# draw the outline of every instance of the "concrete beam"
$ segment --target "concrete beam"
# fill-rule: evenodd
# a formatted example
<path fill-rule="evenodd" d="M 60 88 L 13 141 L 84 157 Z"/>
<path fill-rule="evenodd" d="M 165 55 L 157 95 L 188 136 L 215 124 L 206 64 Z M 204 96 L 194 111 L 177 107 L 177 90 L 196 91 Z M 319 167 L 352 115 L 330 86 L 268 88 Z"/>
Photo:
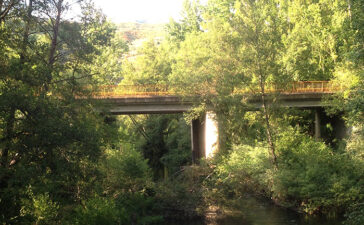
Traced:
<path fill-rule="evenodd" d="M 128 97 L 113 98 L 99 99 L 94 99 L 103 105 L 106 111 L 108 111 L 112 114 L 140 114 L 163 113 L 181 113 L 189 111 L 193 107 L 194 103 L 198 103 L 199 101 L 197 97 L 193 98 L 183 98 L 175 96 L 132 96 Z M 319 108 L 324 106 L 324 103 L 321 101 L 324 95 L 328 95 L 329 94 L 315 93 L 306 93 L 302 94 L 282 94 L 275 96 L 275 100 L 283 107 L 306 108 Z M 251 106 L 251 110 L 261 109 L 262 105 L 260 96 L 257 95 L 248 97 L 247 103 Z M 273 97 L 267 97 L 268 104 L 273 101 Z"/>
<path fill-rule="evenodd" d="M 323 97 L 328 95 L 330 94 L 324 93 L 302 93 L 300 94 L 281 94 L 274 96 L 274 100 L 278 105 L 282 107 L 303 108 L 320 108 L 324 106 L 324 102 L 322 102 Z M 257 95 L 257 96 L 250 97 L 247 102 L 251 105 L 253 109 L 251 110 L 257 109 L 262 107 L 261 97 Z M 268 104 L 271 104 L 273 100 L 273 96 L 267 96 L 267 100 Z"/>
<path fill-rule="evenodd" d="M 145 104 L 147 105 L 129 105 L 111 106 L 108 111 L 112 114 L 116 115 L 125 114 L 165 114 L 180 113 L 187 112 L 193 106 L 189 105 L 173 104 L 149 105 Z"/>

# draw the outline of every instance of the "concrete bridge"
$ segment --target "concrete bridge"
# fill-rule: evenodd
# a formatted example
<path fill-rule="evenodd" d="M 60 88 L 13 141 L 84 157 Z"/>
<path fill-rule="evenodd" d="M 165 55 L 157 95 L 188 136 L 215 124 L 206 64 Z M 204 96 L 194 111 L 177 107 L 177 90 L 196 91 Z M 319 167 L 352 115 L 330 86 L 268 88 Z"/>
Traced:
<path fill-rule="evenodd" d="M 114 115 L 141 114 L 183 113 L 189 111 L 198 101 L 198 97 L 194 96 L 190 97 L 180 97 L 163 87 L 147 86 L 148 87 L 138 86 L 108 86 L 105 88 L 101 88 L 100 92 L 96 93 L 94 98 L 102 102 L 108 112 Z M 322 100 L 324 96 L 329 95 L 338 90 L 338 87 L 328 82 L 296 82 L 293 89 L 277 92 L 271 91 L 267 97 L 268 104 L 271 102 L 273 94 L 279 102 L 280 106 L 285 107 L 304 108 L 315 109 L 315 135 L 317 139 L 321 136 L 320 125 L 320 109 L 324 106 Z M 193 162 L 197 162 L 198 159 L 212 156 L 214 151 L 218 149 L 218 133 L 217 122 L 214 118 L 214 112 L 208 111 L 202 118 L 191 121 L 191 141 Z M 239 94 L 248 96 L 246 101 L 252 110 L 257 110 L 262 107 L 261 97 L 258 95 L 243 93 Z"/>
<path fill-rule="evenodd" d="M 147 96 L 139 95 L 141 96 L 119 96 L 103 98 L 100 99 L 107 108 L 110 113 L 115 115 L 136 114 L 152 114 L 175 113 L 181 113 L 189 111 L 198 101 L 198 98 L 194 97 L 182 97 L 165 95 L 167 96 L 157 96 L 153 95 Z M 276 96 L 279 102 L 280 106 L 284 107 L 305 108 L 316 108 L 324 106 L 321 100 L 322 100 L 325 95 L 330 95 L 327 93 L 294 93 L 290 94 L 280 94 Z M 251 96 L 248 100 L 248 104 L 254 111 L 262 107 L 261 96 Z M 268 104 L 270 101 L 269 96 L 268 98 Z"/>

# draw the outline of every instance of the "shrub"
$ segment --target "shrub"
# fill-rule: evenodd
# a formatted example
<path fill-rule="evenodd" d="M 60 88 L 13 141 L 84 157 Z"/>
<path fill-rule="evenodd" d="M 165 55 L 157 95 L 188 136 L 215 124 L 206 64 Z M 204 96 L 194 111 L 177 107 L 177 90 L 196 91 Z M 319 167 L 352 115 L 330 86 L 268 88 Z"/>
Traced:
<path fill-rule="evenodd" d="M 85 202 L 84 206 L 79 206 L 76 210 L 76 215 L 72 224 L 83 225 L 128 225 L 132 224 L 137 225 L 156 225 L 161 223 L 162 217 L 158 215 L 155 215 L 155 211 L 154 207 L 155 203 L 153 198 L 148 197 L 141 194 L 124 194 L 115 199 L 97 196 Z"/>
<path fill-rule="evenodd" d="M 293 128 L 288 128 L 278 135 L 276 141 L 276 152 L 278 156 L 278 169 L 273 169 L 268 149 L 263 147 L 254 147 L 246 145 L 242 145 L 234 146 L 232 150 L 217 164 L 216 173 L 213 179 L 214 184 L 219 193 L 226 197 L 241 195 L 246 191 L 262 194 L 273 199 L 277 202 L 288 207 L 293 207 L 304 211 L 310 214 L 318 212 L 329 214 L 341 213 L 354 202 L 362 201 L 364 197 L 364 167 L 363 162 L 347 155 L 344 153 L 339 153 L 334 151 L 322 142 L 315 140 L 309 136 L 301 133 Z"/>
<path fill-rule="evenodd" d="M 156 225 L 160 224 L 163 219 L 163 217 L 159 215 L 159 209 L 156 202 L 154 198 L 141 193 L 128 193 L 118 197 L 115 201 L 116 207 L 120 209 L 123 209 L 127 216 L 127 224 L 142 225 Z"/>
<path fill-rule="evenodd" d="M 204 210 L 203 191 L 204 191 L 203 182 L 207 175 L 206 167 L 196 166 L 186 166 L 181 173 L 177 176 L 163 182 L 157 184 L 156 200 L 158 201 L 158 204 L 161 209 L 166 217 L 169 217 L 174 219 L 179 218 L 186 219 L 190 219 L 195 217 L 199 217 Z"/>
<path fill-rule="evenodd" d="M 30 199 L 23 199 L 22 204 L 23 202 L 23 205 L 21 209 L 21 216 L 24 217 L 32 218 L 32 219 L 37 225 L 48 224 L 56 224 L 58 214 L 59 206 L 59 205 L 50 198 L 49 193 L 39 194 L 34 194 L 31 188 L 29 188 L 27 192 Z"/>
<path fill-rule="evenodd" d="M 76 210 L 75 220 L 72 224 L 83 225 L 99 225 L 101 224 L 106 225 L 127 224 L 127 219 L 125 211 L 123 208 L 117 208 L 115 204 L 112 200 L 106 198 L 98 197 L 94 197 L 84 203 L 84 206 L 79 206 Z"/>
<path fill-rule="evenodd" d="M 271 185 L 272 178 L 271 174 L 272 166 L 269 157 L 269 152 L 263 147 L 254 147 L 247 145 L 238 145 L 233 147 L 232 151 L 219 162 L 216 170 L 218 179 L 215 181 L 217 185 L 226 189 L 226 194 L 240 195 L 246 191 L 251 191 L 263 193 L 269 192 L 269 188 Z"/>
<path fill-rule="evenodd" d="M 104 174 L 105 174 L 105 178 L 103 183 L 106 194 L 116 195 L 120 194 L 124 192 L 135 192 L 142 191 L 147 186 L 151 183 L 151 171 L 149 167 L 147 162 L 140 153 L 132 149 L 126 149 L 119 151 L 115 150 L 111 150 L 107 151 L 107 156 L 105 160 L 101 166 Z"/>
<path fill-rule="evenodd" d="M 361 204 L 356 204 L 352 205 L 348 211 L 345 215 L 347 218 L 347 219 L 344 223 L 344 225 L 360 225 L 364 224 L 364 203 L 359 203 Z"/>
<path fill-rule="evenodd" d="M 340 212 L 350 205 L 351 202 L 363 198 L 363 181 L 362 177 L 363 169 L 363 165 L 343 154 L 336 153 L 330 148 L 323 143 L 319 142 L 308 136 L 300 133 L 297 130 L 290 129 L 280 134 L 277 141 L 278 162 L 279 168 L 275 173 L 274 180 L 274 184 L 272 189 L 274 198 L 278 200 L 294 203 L 308 213 L 313 213 L 319 211 L 326 213 Z"/>

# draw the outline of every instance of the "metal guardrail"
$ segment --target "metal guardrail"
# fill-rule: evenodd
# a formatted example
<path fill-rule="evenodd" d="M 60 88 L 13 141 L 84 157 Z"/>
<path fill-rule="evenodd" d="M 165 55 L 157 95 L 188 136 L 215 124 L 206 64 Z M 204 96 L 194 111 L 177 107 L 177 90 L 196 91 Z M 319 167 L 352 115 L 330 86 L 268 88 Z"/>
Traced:
<path fill-rule="evenodd" d="M 160 96 L 175 95 L 178 93 L 166 85 L 110 85 L 106 86 L 100 86 L 96 92 L 92 95 L 96 98 L 115 98 L 120 97 L 143 96 Z M 342 90 L 343 88 L 342 84 L 338 84 L 333 82 L 325 81 L 302 81 L 298 82 L 293 82 L 285 85 L 275 86 L 266 86 L 266 93 L 285 93 L 290 94 L 313 93 L 333 93 Z M 233 92 L 237 94 L 255 93 L 259 93 L 259 89 L 254 90 L 250 89 L 238 89 Z"/>
<path fill-rule="evenodd" d="M 294 93 L 333 93 L 338 91 L 343 90 L 343 86 L 344 85 L 333 82 L 325 81 L 303 81 L 299 82 L 294 82 L 290 84 L 289 85 L 287 89 L 288 90 L 283 90 L 283 92 Z"/>
<path fill-rule="evenodd" d="M 108 85 L 106 86 L 102 86 L 98 87 L 98 90 L 94 94 L 95 97 L 100 98 L 125 97 L 123 96 L 156 96 L 175 95 L 176 93 L 171 91 L 168 87 L 167 85 Z"/>

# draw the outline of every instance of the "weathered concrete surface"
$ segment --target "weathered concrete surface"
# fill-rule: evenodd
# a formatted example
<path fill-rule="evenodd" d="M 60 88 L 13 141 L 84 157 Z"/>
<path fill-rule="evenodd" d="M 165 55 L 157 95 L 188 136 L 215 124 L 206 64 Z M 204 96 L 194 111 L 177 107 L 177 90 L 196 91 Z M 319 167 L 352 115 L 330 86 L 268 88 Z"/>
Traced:
<path fill-rule="evenodd" d="M 267 101 L 271 103 L 274 98 L 274 101 L 282 107 L 306 108 L 311 108 L 322 107 L 325 105 L 322 101 L 323 97 L 331 95 L 332 94 L 326 93 L 285 93 L 283 94 L 278 94 L 272 97 L 272 96 L 267 95 Z M 261 97 L 259 96 L 256 96 L 252 97 L 248 97 L 247 102 L 251 104 L 255 107 L 257 108 L 261 108 L 262 106 Z"/>
<path fill-rule="evenodd" d="M 187 111 L 191 108 L 193 104 L 193 100 L 183 100 L 182 98 L 175 96 L 138 96 L 134 97 L 133 96 L 129 97 L 113 98 L 102 99 L 98 99 L 95 101 L 101 102 L 107 111 L 113 114 L 152 114 L 161 113 L 159 114 L 168 113 L 182 113 Z"/>

